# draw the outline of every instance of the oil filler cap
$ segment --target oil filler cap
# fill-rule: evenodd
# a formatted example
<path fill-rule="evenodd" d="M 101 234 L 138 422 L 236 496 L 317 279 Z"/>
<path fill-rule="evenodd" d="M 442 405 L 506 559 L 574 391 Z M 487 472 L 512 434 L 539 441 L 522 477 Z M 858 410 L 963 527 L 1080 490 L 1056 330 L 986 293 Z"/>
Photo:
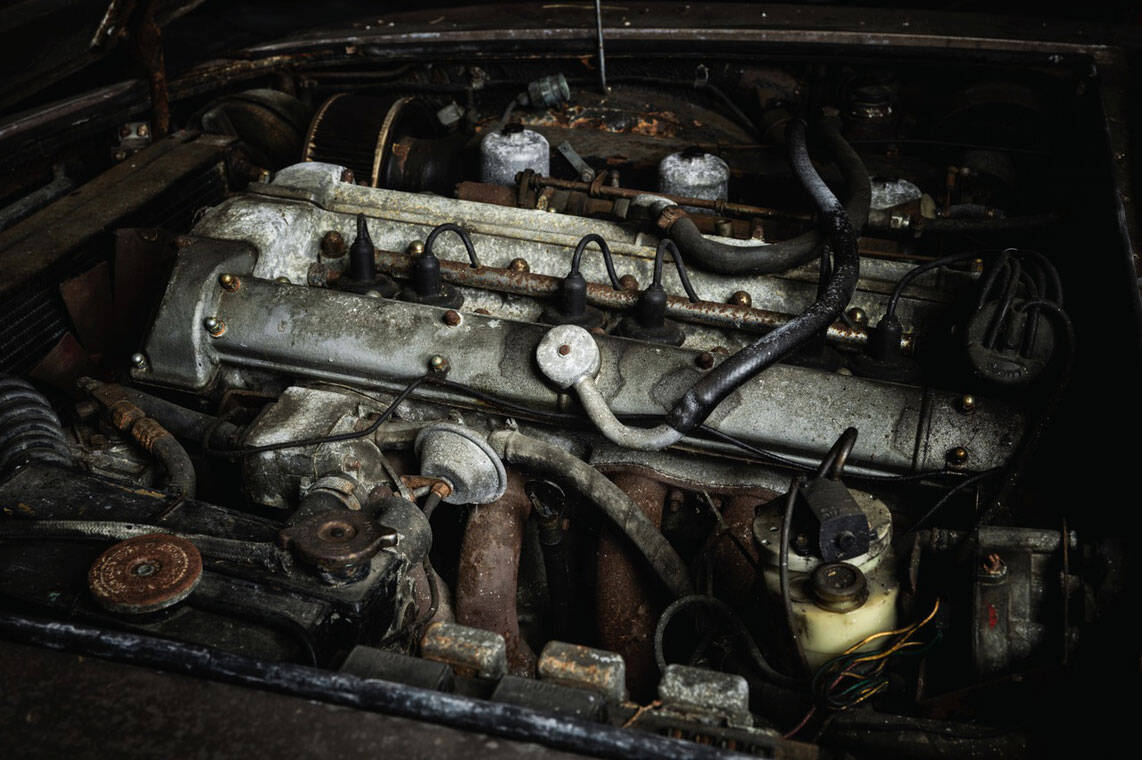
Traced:
<path fill-rule="evenodd" d="M 834 612 L 846 612 L 861 606 L 868 597 L 867 579 L 862 571 L 853 565 L 842 562 L 833 562 L 820 564 L 815 568 L 811 576 L 811 591 L 819 607 Z"/>
<path fill-rule="evenodd" d="M 189 596 L 201 580 L 203 567 L 200 553 L 190 541 L 170 534 L 149 534 L 131 538 L 115 544 L 101 554 L 92 565 L 88 574 L 88 585 L 96 601 L 108 611 L 130 614 L 143 614 L 171 607 Z"/>

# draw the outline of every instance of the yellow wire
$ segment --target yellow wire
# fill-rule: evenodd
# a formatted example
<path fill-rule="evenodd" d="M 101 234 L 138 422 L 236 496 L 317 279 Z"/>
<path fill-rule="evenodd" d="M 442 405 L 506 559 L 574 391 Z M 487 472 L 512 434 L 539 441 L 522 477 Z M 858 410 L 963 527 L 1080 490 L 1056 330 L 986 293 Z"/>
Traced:
<path fill-rule="evenodd" d="M 870 635 L 845 651 L 842 657 L 854 653 L 871 642 L 884 637 L 899 636 L 900 638 L 883 651 L 866 655 L 844 663 L 844 669 L 834 680 L 828 690 L 830 691 L 845 678 L 866 679 L 878 676 L 883 671 L 892 655 L 908 647 L 923 646 L 922 642 L 911 641 L 912 636 L 931 621 L 936 616 L 941 602 L 937 599 L 931 611 L 924 619 L 905 627 Z M 849 704 L 853 705 L 866 700 L 887 687 L 887 683 L 882 683 L 858 693 L 859 697 Z M 859 673 L 853 670 L 853 667 L 866 662 L 877 662 L 876 666 L 868 673 Z M 831 667 L 830 663 L 823 667 Z"/>
<path fill-rule="evenodd" d="M 908 626 L 893 630 L 876 633 L 869 636 L 847 649 L 843 654 L 846 655 L 854 653 L 876 639 L 896 635 L 904 634 L 904 640 L 906 640 L 918 630 L 932 620 L 938 611 L 940 602 L 938 598 L 931 612 L 923 620 Z"/>

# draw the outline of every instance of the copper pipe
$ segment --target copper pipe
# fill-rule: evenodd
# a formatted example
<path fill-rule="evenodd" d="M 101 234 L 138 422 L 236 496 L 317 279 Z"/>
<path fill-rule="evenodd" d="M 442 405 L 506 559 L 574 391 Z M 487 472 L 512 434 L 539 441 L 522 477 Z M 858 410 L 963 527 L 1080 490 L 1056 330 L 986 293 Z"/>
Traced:
<path fill-rule="evenodd" d="M 672 319 L 714 327 L 764 333 L 788 323 L 793 317 L 788 314 L 745 306 L 704 301 L 692 304 L 687 298 L 670 295 L 667 300 L 666 315 Z M 443 280 L 451 284 L 539 298 L 554 296 L 558 291 L 561 278 L 534 273 L 485 266 L 474 268 L 467 263 L 440 259 L 440 269 Z M 632 310 L 640 294 L 629 290 L 617 291 L 607 285 L 587 283 L 587 302 L 596 307 L 619 311 Z M 861 326 L 849 327 L 841 321 L 827 327 L 826 337 L 831 342 L 856 348 L 862 347 L 868 343 L 868 331 Z M 411 276 L 414 255 L 377 249 L 374 256 L 381 271 L 400 276 Z M 912 336 L 907 335 L 901 338 L 901 350 L 908 355 L 912 352 Z"/>
<path fill-rule="evenodd" d="M 658 617 L 668 600 L 661 597 L 661 583 L 621 532 L 606 524 L 600 532 L 597 554 L 597 589 L 596 614 L 600 645 L 605 649 L 619 653 L 625 660 L 628 691 L 635 701 L 644 702 L 653 698 L 658 676 L 653 647 L 654 632 Z M 665 485 L 640 475 L 621 472 L 610 479 L 627 494 L 658 528 L 661 524 L 667 489 Z"/>
<path fill-rule="evenodd" d="M 476 506 L 469 517 L 461 547 L 455 603 L 456 621 L 464 625 L 500 633 L 506 641 L 509 672 L 516 675 L 529 676 L 535 673 L 536 656 L 520 636 L 516 603 L 520 557 L 524 531 L 532 506 L 524 490 L 524 480 L 519 474 L 509 471 L 507 489 L 499 500 L 490 504 Z"/>
<path fill-rule="evenodd" d="M 493 184 L 465 181 L 456 185 L 456 195 L 458 199 L 516 208 L 537 209 L 551 208 L 547 195 L 556 192 L 552 187 L 537 195 L 534 191 L 519 192 L 517 188 Z M 558 208 L 558 212 L 577 216 L 626 218 L 616 210 L 616 204 L 623 199 L 594 198 L 583 192 L 566 190 L 566 204 Z M 741 239 L 751 238 L 752 226 L 750 220 L 722 217 L 706 214 L 694 214 L 691 219 L 703 234 L 713 234 Z M 721 223 L 729 223 L 730 230 L 721 229 Z"/>
<path fill-rule="evenodd" d="M 587 193 L 592 197 L 635 199 L 639 196 L 650 194 L 667 199 L 679 205 L 710 209 L 719 215 L 735 215 L 808 221 L 813 218 L 811 214 L 729 202 L 722 200 L 711 200 L 614 186 L 601 182 L 598 177 L 594 182 L 584 182 L 576 180 L 567 180 L 531 174 L 521 178 L 526 184 L 538 189 L 546 187 Z"/>

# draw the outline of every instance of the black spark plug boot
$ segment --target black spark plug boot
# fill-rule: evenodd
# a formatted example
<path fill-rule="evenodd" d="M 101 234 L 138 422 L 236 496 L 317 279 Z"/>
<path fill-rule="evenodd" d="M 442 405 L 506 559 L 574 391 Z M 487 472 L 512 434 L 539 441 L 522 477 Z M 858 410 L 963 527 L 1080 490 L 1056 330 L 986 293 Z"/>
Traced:
<path fill-rule="evenodd" d="M 387 275 L 377 273 L 375 263 L 375 249 L 369 233 L 365 215 L 359 213 L 356 220 L 357 231 L 356 236 L 349 249 L 349 259 L 347 268 L 342 277 L 338 279 L 337 284 L 341 289 L 363 294 L 374 294 L 388 299 L 400 292 L 400 286 Z"/>

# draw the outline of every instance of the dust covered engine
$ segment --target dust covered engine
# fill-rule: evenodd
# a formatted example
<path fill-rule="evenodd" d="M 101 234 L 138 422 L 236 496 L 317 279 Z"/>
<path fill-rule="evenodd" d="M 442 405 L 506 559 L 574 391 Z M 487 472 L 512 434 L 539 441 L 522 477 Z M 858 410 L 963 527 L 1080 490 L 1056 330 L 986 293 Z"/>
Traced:
<path fill-rule="evenodd" d="M 1015 84 L 946 60 L 923 71 L 902 64 L 657 60 L 662 70 L 620 58 L 605 89 L 584 84 L 579 59 L 410 62 L 380 79 L 355 66 L 299 73 L 297 95 L 261 89 L 197 104 L 192 123 L 234 137 L 232 164 L 250 178 L 176 230 L 138 232 L 161 286 L 130 313 L 146 336 L 73 383 L 67 400 L 15 378 L 0 385 L 0 592 L 25 612 L 64 616 L 81 636 L 105 627 L 157 662 L 223 663 L 233 681 L 301 684 L 319 698 L 408 714 L 475 715 L 558 746 L 637 756 L 875 756 L 887 746 L 905 756 L 1031 757 L 1040 746 L 1001 703 L 1041 704 L 1120 581 L 1113 548 L 1074 529 L 1046 489 L 1047 449 L 1078 355 L 1062 241 L 1073 223 L 1060 210 L 1050 146 L 1074 141 L 1058 77 L 1031 69 Z M 289 161 L 257 150 L 267 112 L 294 114 Z"/>

